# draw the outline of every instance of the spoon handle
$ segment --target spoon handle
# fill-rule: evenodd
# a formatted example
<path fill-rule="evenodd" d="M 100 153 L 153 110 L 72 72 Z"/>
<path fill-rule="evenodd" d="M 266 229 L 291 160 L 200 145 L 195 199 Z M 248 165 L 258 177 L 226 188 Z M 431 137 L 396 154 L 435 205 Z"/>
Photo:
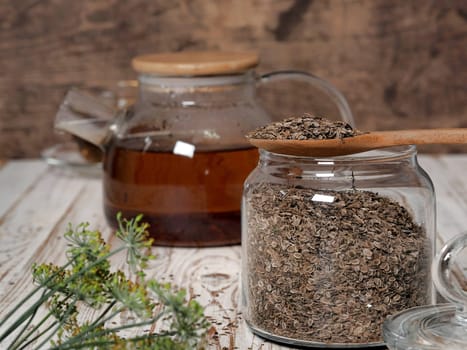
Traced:
<path fill-rule="evenodd" d="M 437 129 L 416 129 L 408 130 L 386 131 L 372 132 L 368 135 L 373 135 L 377 141 L 383 145 L 396 145 L 419 144 L 467 144 L 467 128 L 439 128 Z"/>

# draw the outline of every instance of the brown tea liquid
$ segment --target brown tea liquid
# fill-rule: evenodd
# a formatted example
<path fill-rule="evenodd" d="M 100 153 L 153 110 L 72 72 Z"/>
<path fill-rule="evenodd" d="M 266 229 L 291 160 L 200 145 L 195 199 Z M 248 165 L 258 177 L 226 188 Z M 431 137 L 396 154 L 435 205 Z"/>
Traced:
<path fill-rule="evenodd" d="M 150 223 L 150 232 L 157 245 L 180 246 L 214 246 L 240 243 L 240 211 L 243 182 L 256 165 L 258 160 L 258 151 L 254 148 L 224 151 L 195 152 L 193 158 L 177 155 L 167 152 L 156 152 L 136 150 L 118 146 L 109 148 L 104 161 L 104 209 L 108 222 L 116 228 L 116 214 L 120 211 L 127 219 L 143 213 L 143 221 Z"/>

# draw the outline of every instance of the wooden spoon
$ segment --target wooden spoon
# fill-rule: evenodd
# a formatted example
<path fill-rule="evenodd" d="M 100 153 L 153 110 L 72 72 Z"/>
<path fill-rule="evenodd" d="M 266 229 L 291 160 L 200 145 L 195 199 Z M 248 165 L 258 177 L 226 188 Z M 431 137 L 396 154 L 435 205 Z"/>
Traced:
<path fill-rule="evenodd" d="M 256 139 L 250 138 L 248 139 L 251 144 L 257 147 L 271 152 L 296 156 L 338 156 L 362 152 L 385 147 L 403 145 L 440 144 L 467 144 L 467 128 L 442 128 L 438 129 L 421 129 L 389 131 L 380 131 L 370 132 L 355 136 L 336 139 L 329 139 L 319 140 L 315 139 L 303 140 L 284 140 Z"/>

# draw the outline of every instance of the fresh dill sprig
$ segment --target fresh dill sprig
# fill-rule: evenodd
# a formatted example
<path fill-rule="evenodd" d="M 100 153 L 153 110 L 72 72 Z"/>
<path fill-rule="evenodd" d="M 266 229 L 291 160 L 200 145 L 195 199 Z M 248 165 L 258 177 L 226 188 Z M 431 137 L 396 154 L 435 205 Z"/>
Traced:
<path fill-rule="evenodd" d="M 204 317 L 203 308 L 194 300 L 187 300 L 185 290 L 176 290 L 169 284 L 162 284 L 154 279 L 147 279 L 144 270 L 150 260 L 156 258 L 150 253 L 152 241 L 149 237 L 147 224 L 142 222 L 142 215 L 128 220 L 117 214 L 119 227 L 115 234 L 123 243 L 114 250 L 104 241 L 99 231 L 89 229 L 89 223 L 83 223 L 73 228 L 70 224 L 64 235 L 69 244 L 66 253 L 67 262 L 62 266 L 51 264 L 34 264 L 32 269 L 33 281 L 37 287 L 9 311 L 0 322 L 0 348 L 6 347 L 11 350 L 40 349 L 49 344 L 49 350 L 90 349 L 134 349 L 171 350 L 200 349 L 209 324 Z M 130 272 L 135 278 L 127 277 L 121 269 L 112 273 L 110 257 L 124 251 Z M 142 332 L 142 329 L 152 328 L 157 322 L 164 325 L 158 331 Z M 85 312 L 94 316 L 83 322 L 79 316 Z M 125 337 L 122 333 L 133 330 L 131 337 Z M 19 309 L 26 310 L 18 314 Z"/>

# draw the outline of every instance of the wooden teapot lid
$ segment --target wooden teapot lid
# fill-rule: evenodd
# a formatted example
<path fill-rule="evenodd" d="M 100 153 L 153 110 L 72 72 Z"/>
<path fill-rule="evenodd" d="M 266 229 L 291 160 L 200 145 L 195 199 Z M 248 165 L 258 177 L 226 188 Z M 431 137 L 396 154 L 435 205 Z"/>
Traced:
<path fill-rule="evenodd" d="M 218 75 L 240 73 L 256 66 L 259 61 L 259 57 L 257 53 L 251 52 L 217 52 L 213 51 L 199 52 L 190 52 L 185 52 L 149 54 L 135 57 L 132 61 L 132 65 L 135 70 L 140 73 L 144 73 L 167 76 L 195 76 Z"/>

